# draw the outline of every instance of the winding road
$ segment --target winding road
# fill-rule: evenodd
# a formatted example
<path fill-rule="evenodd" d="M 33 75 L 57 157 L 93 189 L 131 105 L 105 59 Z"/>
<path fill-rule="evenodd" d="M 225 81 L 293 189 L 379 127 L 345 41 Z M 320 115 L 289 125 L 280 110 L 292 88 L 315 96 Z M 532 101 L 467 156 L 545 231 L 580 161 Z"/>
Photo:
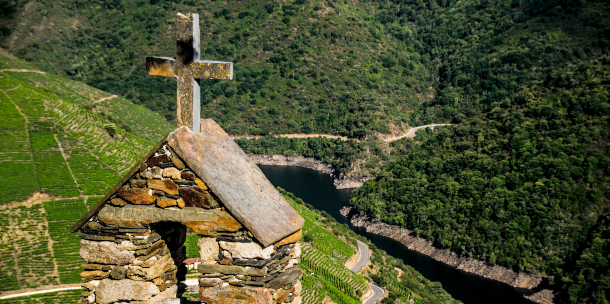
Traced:
<path fill-rule="evenodd" d="M 349 269 L 354 272 L 358 272 L 369 260 L 370 258 L 369 251 L 366 245 L 360 241 L 358 239 L 357 241 L 358 247 L 360 254 L 358 262 L 353 266 Z"/>
<path fill-rule="evenodd" d="M 358 261 L 355 265 L 350 268 L 351 271 L 358 272 L 363 266 L 367 264 L 370 258 L 370 253 L 368 248 L 365 244 L 358 240 L 357 240 L 360 256 Z M 369 283 L 371 289 L 372 289 L 373 293 L 371 296 L 363 301 L 363 304 L 373 304 L 383 297 L 385 290 L 371 283 Z"/>
<path fill-rule="evenodd" d="M 347 137 L 328 134 L 278 134 L 273 137 L 296 138 L 310 138 L 321 137 L 335 139 L 339 139 L 344 141 L 351 140 Z M 414 137 L 416 132 L 421 129 L 430 127 L 432 128 L 440 126 L 445 126 L 451 124 L 430 124 L 412 128 L 406 133 L 400 136 L 383 139 L 384 142 L 392 142 L 407 137 Z M 243 138 L 248 139 L 258 139 L 264 137 L 259 135 L 233 135 L 229 138 L 235 139 L 239 139 Z M 352 139 L 356 141 L 361 141 L 356 139 Z"/>
<path fill-rule="evenodd" d="M 384 295 L 385 291 L 385 290 L 371 283 L 369 283 L 369 284 L 373 291 L 373 295 L 363 301 L 363 304 L 373 304 L 375 303 Z"/>

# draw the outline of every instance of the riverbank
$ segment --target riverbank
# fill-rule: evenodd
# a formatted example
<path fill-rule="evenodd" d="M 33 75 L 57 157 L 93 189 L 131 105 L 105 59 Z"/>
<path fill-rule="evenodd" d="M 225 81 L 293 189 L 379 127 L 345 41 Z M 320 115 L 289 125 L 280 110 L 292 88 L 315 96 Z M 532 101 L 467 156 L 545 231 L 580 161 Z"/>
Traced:
<path fill-rule="evenodd" d="M 351 189 L 361 187 L 370 177 L 342 177 L 333 166 L 312 158 L 300 156 L 270 155 L 249 154 L 250 159 L 257 165 L 289 166 L 294 166 L 316 170 L 317 171 L 329 175 L 333 178 L 335 187 L 338 189 Z"/>
<path fill-rule="evenodd" d="M 483 261 L 468 257 L 461 256 L 447 249 L 438 248 L 433 242 L 424 238 L 418 236 L 413 232 L 407 229 L 373 220 L 366 216 L 360 214 L 351 207 L 347 206 L 342 209 L 340 213 L 348 219 L 353 226 L 365 228 L 366 232 L 390 238 L 399 242 L 409 249 L 420 253 L 430 257 L 440 262 L 462 271 L 507 284 L 513 287 L 532 291 L 540 288 L 547 280 L 546 276 L 530 274 L 522 272 L 516 272 L 508 268 L 496 265 L 492 266 Z M 552 291 L 546 289 L 526 297 L 534 302 L 547 304 L 559 302 L 558 301 Z"/>

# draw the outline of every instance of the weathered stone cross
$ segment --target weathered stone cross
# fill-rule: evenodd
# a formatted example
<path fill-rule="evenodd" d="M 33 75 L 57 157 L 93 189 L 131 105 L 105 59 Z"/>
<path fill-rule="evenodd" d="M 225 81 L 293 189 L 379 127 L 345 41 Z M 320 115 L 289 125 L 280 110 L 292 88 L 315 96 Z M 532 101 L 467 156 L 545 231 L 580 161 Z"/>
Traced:
<path fill-rule="evenodd" d="M 147 70 L 149 75 L 157 75 L 177 78 L 177 118 L 178 126 L 186 126 L 192 129 L 193 133 L 198 133 L 200 130 L 200 90 L 199 79 L 233 79 L 233 64 L 229 62 L 210 61 L 206 60 L 200 60 L 200 43 L 199 18 L 198 14 L 191 13 L 187 14 L 178 13 L 176 18 L 177 32 L 177 58 L 161 57 L 146 57 Z"/>

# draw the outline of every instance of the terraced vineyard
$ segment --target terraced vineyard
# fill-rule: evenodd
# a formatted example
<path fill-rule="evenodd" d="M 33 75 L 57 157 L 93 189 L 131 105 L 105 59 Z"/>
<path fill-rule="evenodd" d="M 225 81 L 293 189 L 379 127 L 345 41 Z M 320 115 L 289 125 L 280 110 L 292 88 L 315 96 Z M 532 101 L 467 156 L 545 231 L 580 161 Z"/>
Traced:
<path fill-rule="evenodd" d="M 421 304 L 425 303 L 422 299 L 414 295 L 412 291 L 404 285 L 396 278 L 395 274 L 389 271 L 387 267 L 381 267 L 380 271 L 377 274 L 377 279 L 376 283 L 387 288 L 391 292 L 395 293 L 397 298 L 404 303 L 410 302 L 411 298 L 414 302 L 414 304 Z"/>
<path fill-rule="evenodd" d="M 72 200 L 50 201 L 43 204 L 46 214 L 50 235 L 53 245 L 53 252 L 62 284 L 77 283 L 81 283 L 80 274 L 81 270 L 80 265 L 84 262 L 80 259 L 79 250 L 80 239 L 77 234 L 70 233 L 69 230 L 72 226 L 87 210 L 84 199 L 74 199 Z"/>
<path fill-rule="evenodd" d="M 38 180 L 30 177 L 36 176 L 36 172 L 27 129 L 27 122 L 6 94 L 0 92 L 0 112 L 3 113 L 0 123 L 0 182 L 0 191 L 3 195 L 0 199 L 0 203 L 16 200 L 23 200 L 31 193 L 39 190 Z"/>
<path fill-rule="evenodd" d="M 5 123 L 13 132 L 3 131 L 3 137 L 11 140 L 14 144 L 3 147 L 3 159 L 8 160 L 10 156 L 17 154 L 31 155 L 31 159 L 24 158 L 19 161 L 2 162 L 7 168 L 1 172 L 2 178 L 13 179 L 8 185 L 20 187 L 16 189 L 7 189 L 5 193 L 16 193 L 0 199 L 0 203 L 21 199 L 37 190 L 44 190 L 60 197 L 73 197 L 83 194 L 87 195 L 104 194 L 153 144 L 117 128 L 115 133 L 107 131 L 108 121 L 75 104 L 62 100 L 57 96 L 6 75 L 0 75 L 0 88 L 3 92 L 0 106 L 15 118 Z M 10 173 L 21 171 L 26 176 L 36 176 L 38 179 L 26 178 L 16 178 Z"/>
<path fill-rule="evenodd" d="M 304 273 L 300 280 L 302 284 L 303 289 L 303 293 L 302 304 L 309 304 L 322 303 L 325 297 L 326 293 L 323 289 L 323 285 L 316 279 L 314 274 L 308 272 L 304 272 Z"/>
<path fill-rule="evenodd" d="M 367 287 L 366 281 L 361 277 L 348 269 L 331 256 L 323 254 L 314 248 L 308 243 L 303 243 L 302 250 L 303 254 L 301 262 L 301 265 L 304 270 L 313 272 L 315 275 L 323 278 L 342 292 L 355 298 L 359 298 L 358 294 L 363 294 Z M 315 244 L 315 239 L 311 242 Z"/>
<path fill-rule="evenodd" d="M 305 227 L 304 232 L 311 237 L 317 241 L 312 242 L 311 246 L 320 252 L 328 256 L 332 256 L 338 261 L 342 263 L 346 262 L 355 252 L 353 248 L 341 240 L 337 241 L 337 237 L 325 229 L 320 226 L 316 225 L 310 229 L 306 229 L 310 227 Z"/>
<path fill-rule="evenodd" d="M 13 241 L 10 237 L 12 230 L 11 225 L 11 215 L 6 212 L 0 212 L 0 237 L 0 259 L 2 259 L 2 263 L 0 263 L 0 291 L 19 289 L 20 286 L 16 266 L 15 251 L 15 245 Z"/>
<path fill-rule="evenodd" d="M 327 295 L 336 303 L 360 303 L 360 297 L 367 289 L 367 281 L 361 276 L 347 269 L 343 263 L 356 252 L 350 245 L 325 228 L 329 226 L 324 222 L 325 218 L 319 212 L 310 210 L 302 201 L 291 194 L 279 189 L 289 203 L 305 220 L 302 233 L 306 236 L 302 242 L 302 256 L 300 265 L 304 272 L 302 281 L 303 287 L 303 303 L 320 303 Z M 350 243 L 355 243 L 354 239 L 350 239 Z"/>
<path fill-rule="evenodd" d="M 24 61 L 1 55 L 0 50 L 0 69 L 0 73 L 42 89 L 58 97 L 62 100 L 94 111 L 110 120 L 122 129 L 126 129 L 139 137 L 153 142 L 159 140 L 174 128 L 173 123 L 168 122 L 160 115 L 121 97 L 112 95 L 108 93 L 79 82 L 51 74 L 37 71 L 36 67 Z M 8 70 L 30 70 L 35 72 L 17 72 Z"/>
<path fill-rule="evenodd" d="M 49 251 L 52 246 L 44 208 L 42 204 L 37 204 L 32 206 L 19 206 L 3 210 L 0 217 L 2 224 L 2 237 L 0 241 L 0 254 L 5 260 L 1 263 L 0 282 L 6 283 L 0 285 L 0 291 L 17 289 L 32 288 L 47 285 L 54 285 L 59 284 L 59 278 L 54 257 Z"/>

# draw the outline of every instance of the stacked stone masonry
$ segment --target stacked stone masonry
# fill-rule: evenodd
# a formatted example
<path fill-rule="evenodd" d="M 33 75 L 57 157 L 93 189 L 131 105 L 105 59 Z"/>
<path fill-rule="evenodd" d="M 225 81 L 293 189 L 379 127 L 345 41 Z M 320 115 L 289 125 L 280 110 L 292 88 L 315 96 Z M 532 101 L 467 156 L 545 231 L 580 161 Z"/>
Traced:
<path fill-rule="evenodd" d="M 202 303 L 289 303 L 296 304 L 301 302 L 301 286 L 298 280 L 301 274 L 299 263 L 301 252 L 299 243 L 301 230 L 267 247 L 263 247 L 241 223 L 236 220 L 204 183 L 167 145 L 162 145 L 115 193 L 108 197 L 103 208 L 85 224 L 81 228 L 81 258 L 87 262 L 81 275 L 83 291 L 81 303 L 109 304 L 114 303 L 180 303 L 181 283 L 185 279 L 186 269 L 182 262 L 186 259 L 185 241 L 188 228 L 201 237 L 198 243 L 201 262 L 197 269 L 201 274 L 199 281 L 199 292 Z"/>

